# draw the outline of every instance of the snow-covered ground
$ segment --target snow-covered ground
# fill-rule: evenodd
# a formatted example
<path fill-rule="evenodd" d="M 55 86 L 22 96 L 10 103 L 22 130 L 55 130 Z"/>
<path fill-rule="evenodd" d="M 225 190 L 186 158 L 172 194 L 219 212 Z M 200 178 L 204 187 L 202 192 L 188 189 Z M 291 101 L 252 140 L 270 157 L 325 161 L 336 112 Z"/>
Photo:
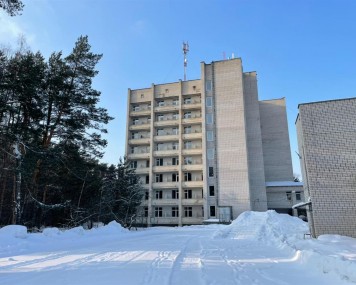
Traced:
<path fill-rule="evenodd" d="M 87 231 L 77 228 L 63 232 L 52 228 L 37 234 L 27 234 L 26 228 L 19 226 L 10 226 L 0 229 L 0 285 L 81 284 L 124 284 L 210 284 L 259 284 L 263 285 L 294 284 L 332 285 L 339 284 L 356 284 L 356 239 L 338 236 L 322 236 L 318 239 L 304 239 L 304 233 L 308 233 L 308 227 L 300 219 L 278 214 L 272 211 L 262 213 L 254 212 L 245 212 L 229 226 L 220 225 L 196 226 L 177 228 L 158 227 L 137 231 L 127 231 L 114 222 L 104 227 Z"/>

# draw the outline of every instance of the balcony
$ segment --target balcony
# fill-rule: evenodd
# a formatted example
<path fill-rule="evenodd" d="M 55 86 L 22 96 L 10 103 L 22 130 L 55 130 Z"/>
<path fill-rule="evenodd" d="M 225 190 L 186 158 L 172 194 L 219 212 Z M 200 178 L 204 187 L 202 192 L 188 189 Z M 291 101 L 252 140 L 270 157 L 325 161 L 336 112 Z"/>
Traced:
<path fill-rule="evenodd" d="M 197 145 L 192 148 L 188 149 L 183 149 L 182 154 L 185 155 L 201 155 L 202 153 L 202 147 L 199 145 Z"/>
<path fill-rule="evenodd" d="M 167 112 L 178 111 L 179 109 L 179 105 L 168 104 L 163 106 L 158 106 L 154 108 L 155 113 L 156 112 L 163 113 Z"/>
<path fill-rule="evenodd" d="M 199 100 L 192 100 L 192 102 L 190 103 L 186 103 L 182 105 L 182 109 L 185 110 L 200 110 L 201 108 L 201 101 Z"/>
<path fill-rule="evenodd" d="M 203 169 L 203 165 L 201 164 L 186 164 L 188 165 L 183 165 L 182 167 L 182 171 L 202 171 Z"/>
<path fill-rule="evenodd" d="M 139 167 L 135 169 L 135 173 L 138 174 L 149 174 L 149 168 L 147 167 Z"/>
<path fill-rule="evenodd" d="M 153 169 L 154 172 L 178 172 L 179 170 L 179 166 L 177 165 L 166 165 L 162 166 L 154 166 Z"/>
<path fill-rule="evenodd" d="M 202 123 L 202 118 L 200 114 L 195 114 L 197 115 L 192 115 L 191 117 L 187 118 L 183 118 L 182 120 L 182 124 L 186 125 L 189 124 L 195 124 Z"/>
<path fill-rule="evenodd" d="M 151 114 L 151 108 L 142 108 L 141 110 L 141 108 L 138 110 L 134 110 L 130 112 L 130 116 L 138 117 L 143 116 L 150 116 Z"/>
<path fill-rule="evenodd" d="M 160 120 L 154 122 L 154 126 L 156 127 L 173 126 L 177 126 L 179 124 L 179 120 L 178 119 L 170 118 L 164 118 Z"/>
<path fill-rule="evenodd" d="M 154 141 L 157 142 L 168 142 L 177 141 L 179 140 L 179 136 L 174 134 L 170 134 L 166 135 L 158 135 L 154 137 Z"/>
<path fill-rule="evenodd" d="M 182 182 L 182 187 L 185 188 L 202 188 L 203 186 L 203 180 L 197 180 L 193 181 L 186 181 Z"/>
<path fill-rule="evenodd" d="M 148 137 L 143 138 L 131 139 L 129 141 L 130 146 L 131 145 L 149 145 L 150 143 L 150 138 Z"/>
<path fill-rule="evenodd" d="M 129 126 L 129 130 L 149 130 L 150 128 L 150 122 L 140 122 L 139 124 L 131 125 Z"/>
<path fill-rule="evenodd" d="M 179 204 L 179 199 L 152 199 L 152 206 L 178 206 Z"/>
<path fill-rule="evenodd" d="M 179 182 L 173 181 L 167 181 L 163 182 L 155 182 L 152 184 L 152 188 L 155 189 L 163 189 L 178 188 L 179 186 Z"/>
<path fill-rule="evenodd" d="M 185 206 L 203 206 L 204 201 L 203 200 L 202 198 L 197 198 L 199 199 L 182 199 L 182 205 Z"/>
<path fill-rule="evenodd" d="M 183 134 L 183 140 L 187 140 L 202 139 L 202 132 L 197 130 L 197 131 L 185 134 Z"/>
<path fill-rule="evenodd" d="M 142 151 L 138 151 L 133 153 L 128 154 L 128 157 L 126 157 L 130 160 L 141 159 L 146 159 L 150 158 L 150 151 L 148 150 L 140 150 Z"/>
<path fill-rule="evenodd" d="M 166 149 L 158 150 L 153 152 L 153 155 L 156 157 L 169 157 L 178 156 L 179 154 L 179 150 L 170 148 L 169 150 L 168 148 Z"/>

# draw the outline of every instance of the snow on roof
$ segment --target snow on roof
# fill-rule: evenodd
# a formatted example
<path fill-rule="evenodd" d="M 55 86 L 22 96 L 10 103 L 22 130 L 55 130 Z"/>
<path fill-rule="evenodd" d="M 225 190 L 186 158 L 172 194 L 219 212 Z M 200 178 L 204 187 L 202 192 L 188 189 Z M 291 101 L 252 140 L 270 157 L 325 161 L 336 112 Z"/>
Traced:
<path fill-rule="evenodd" d="M 294 209 L 309 205 L 312 203 L 309 201 L 307 202 L 301 202 L 296 204 L 292 206 L 292 209 Z"/>
<path fill-rule="evenodd" d="M 303 186 L 303 182 L 286 181 L 268 181 L 270 182 L 266 182 L 266 186 L 269 187 L 286 187 L 299 186 Z"/>

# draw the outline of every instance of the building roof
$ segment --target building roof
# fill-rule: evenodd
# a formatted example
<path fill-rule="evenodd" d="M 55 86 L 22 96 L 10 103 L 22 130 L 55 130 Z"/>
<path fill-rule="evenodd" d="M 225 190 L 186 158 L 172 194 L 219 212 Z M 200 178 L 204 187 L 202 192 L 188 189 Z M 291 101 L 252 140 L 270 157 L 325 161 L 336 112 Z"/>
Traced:
<path fill-rule="evenodd" d="M 290 187 L 303 186 L 303 182 L 286 181 L 269 181 L 271 182 L 266 182 L 266 187 Z"/>
<path fill-rule="evenodd" d="M 304 105 L 314 104 L 325 103 L 337 101 L 350 100 L 356 99 L 356 97 L 352 97 L 348 98 L 334 99 L 331 100 L 319 101 L 304 103 L 298 104 L 298 108 L 299 110 L 299 106 Z"/>

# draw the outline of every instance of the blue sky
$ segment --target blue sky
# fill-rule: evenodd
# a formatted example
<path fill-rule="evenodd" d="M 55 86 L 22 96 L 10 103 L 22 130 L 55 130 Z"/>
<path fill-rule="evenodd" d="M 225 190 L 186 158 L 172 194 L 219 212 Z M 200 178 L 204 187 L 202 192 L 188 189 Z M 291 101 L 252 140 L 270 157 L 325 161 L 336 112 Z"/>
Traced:
<path fill-rule="evenodd" d="M 295 173 L 300 173 L 299 161 L 296 154 L 297 144 L 294 122 L 298 112 L 297 107 L 299 103 L 350 97 L 356 97 L 356 0 L 208 0 L 150 0 L 132 1 L 112 0 L 24 0 L 25 7 L 22 16 L 10 17 L 0 11 L 0 45 L 15 45 L 19 34 L 24 34 L 29 45 L 33 50 L 40 50 L 47 58 L 51 52 L 62 50 L 65 55 L 71 51 L 77 38 L 81 35 L 88 35 L 93 51 L 104 55 L 98 67 L 99 73 L 93 85 L 102 92 L 101 106 L 106 107 L 115 119 L 109 125 L 108 145 L 103 161 L 110 163 L 117 163 L 120 156 L 124 156 L 126 121 L 126 105 L 127 89 L 148 87 L 153 83 L 175 82 L 183 78 L 183 59 L 181 47 L 183 41 L 189 41 L 190 49 L 188 56 L 188 79 L 200 79 L 200 61 L 208 63 L 215 60 L 222 60 L 224 52 L 228 58 L 233 52 L 236 57 L 241 57 L 243 61 L 244 71 L 257 71 L 260 100 L 286 97 L 293 164 Z"/>

